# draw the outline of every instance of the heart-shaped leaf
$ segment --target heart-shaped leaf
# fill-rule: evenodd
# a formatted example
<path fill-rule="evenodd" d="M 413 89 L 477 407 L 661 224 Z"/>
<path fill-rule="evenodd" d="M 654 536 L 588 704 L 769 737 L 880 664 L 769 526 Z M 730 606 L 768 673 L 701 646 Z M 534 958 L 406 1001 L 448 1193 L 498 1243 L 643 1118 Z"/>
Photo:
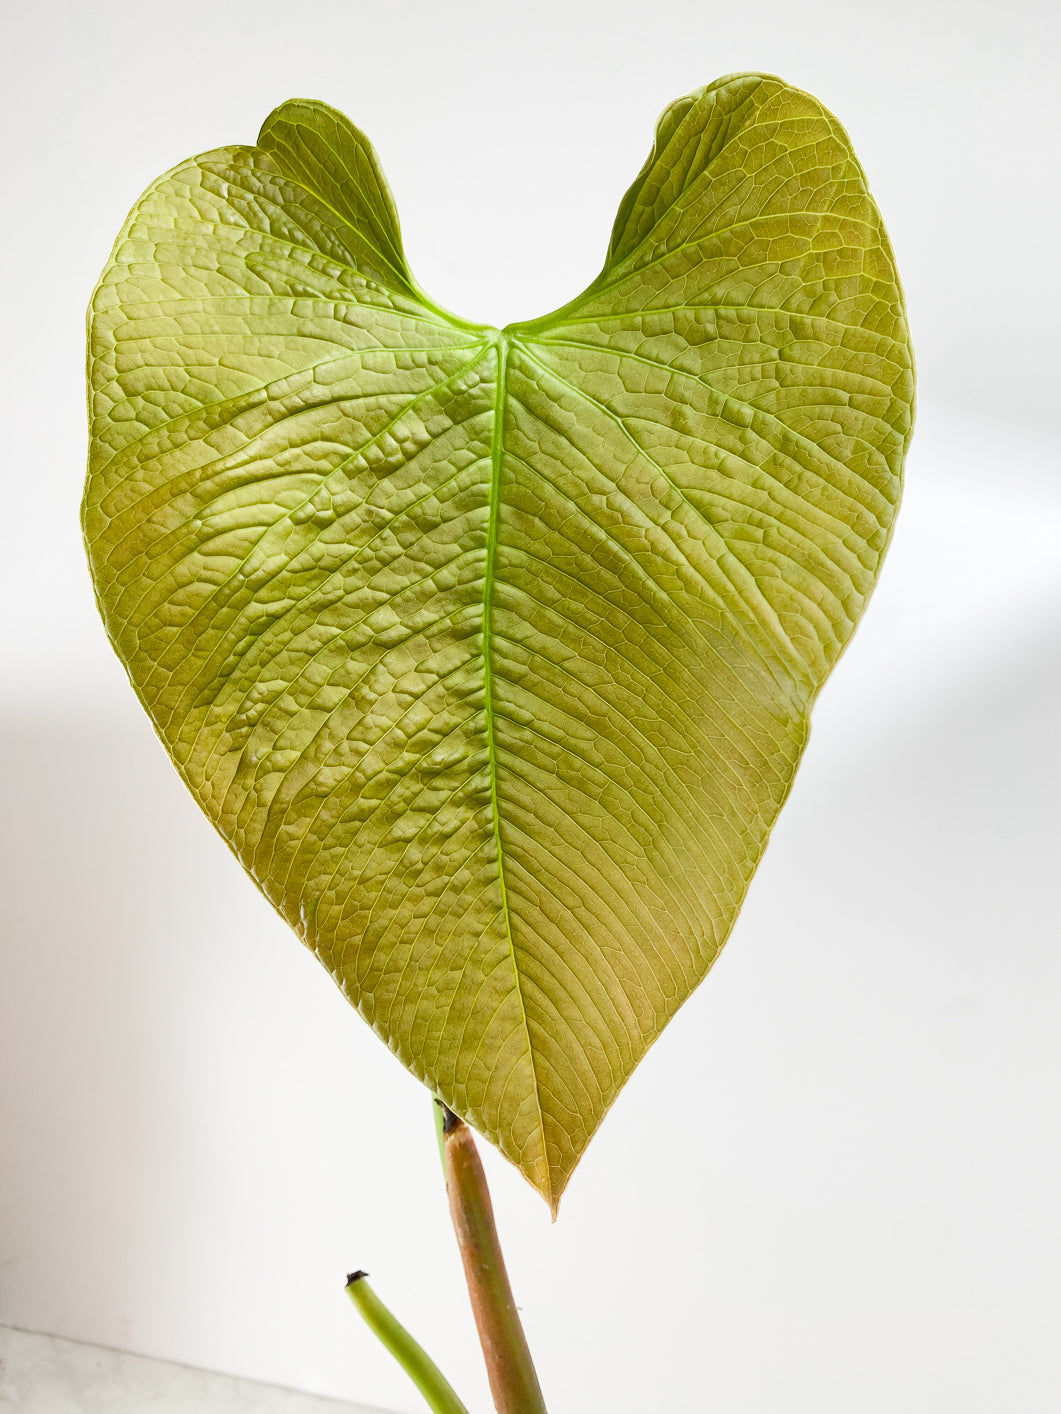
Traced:
<path fill-rule="evenodd" d="M 672 105 L 661 118 L 652 155 L 621 204 L 604 269 L 586 292 L 552 315 L 500 331 L 452 318 L 421 293 L 405 265 L 393 203 L 369 143 L 345 118 L 319 103 L 290 101 L 267 119 L 256 147 L 228 147 L 188 161 L 155 183 L 133 209 L 93 299 L 90 342 L 92 460 L 83 517 L 100 607 L 119 655 L 187 785 L 255 880 L 403 1063 L 510 1156 L 553 1205 L 608 1107 L 648 1046 L 710 968 L 729 932 L 807 740 L 809 708 L 871 593 L 896 510 L 912 406 L 912 357 L 890 246 L 844 131 L 814 99 L 768 76 L 727 78 Z"/>

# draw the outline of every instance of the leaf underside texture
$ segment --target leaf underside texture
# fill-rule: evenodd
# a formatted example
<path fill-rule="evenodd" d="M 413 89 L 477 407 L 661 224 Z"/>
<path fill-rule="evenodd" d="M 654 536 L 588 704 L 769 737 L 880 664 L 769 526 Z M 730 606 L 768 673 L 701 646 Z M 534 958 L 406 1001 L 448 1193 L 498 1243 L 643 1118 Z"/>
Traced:
<path fill-rule="evenodd" d="M 805 746 L 810 705 L 859 618 L 889 540 L 912 417 L 912 354 L 890 245 L 845 132 L 813 98 L 767 75 L 726 78 L 673 104 L 661 118 L 651 156 L 621 204 L 603 271 L 586 291 L 554 314 L 500 331 L 453 318 L 423 295 L 407 269 L 391 197 L 369 142 L 342 115 L 317 102 L 289 101 L 267 118 L 256 146 L 226 147 L 186 162 L 153 184 L 134 208 L 94 296 L 90 316 L 91 455 L 83 518 L 98 600 L 111 638 L 182 777 L 250 874 L 401 1061 L 513 1160 L 553 1206 L 607 1108 L 653 1039 L 707 972 L 727 937 Z"/>

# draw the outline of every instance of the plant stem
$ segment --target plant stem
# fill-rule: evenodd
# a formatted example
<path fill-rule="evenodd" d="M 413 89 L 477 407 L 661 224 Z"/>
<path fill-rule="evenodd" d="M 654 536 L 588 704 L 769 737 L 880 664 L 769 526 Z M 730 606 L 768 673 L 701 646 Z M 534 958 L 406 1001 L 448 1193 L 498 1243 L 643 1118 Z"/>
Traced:
<path fill-rule="evenodd" d="M 546 1414 L 544 1401 L 511 1290 L 496 1231 L 491 1202 L 482 1165 L 469 1127 L 443 1106 L 444 1154 L 450 1208 L 497 1414 Z"/>
<path fill-rule="evenodd" d="M 451 1114 L 443 1101 L 436 1096 L 433 1101 L 433 1107 L 440 1161 L 445 1182 L 446 1180 L 445 1135 L 446 1117 Z"/>
<path fill-rule="evenodd" d="M 396 1319 L 369 1286 L 364 1272 L 358 1271 L 348 1276 L 346 1291 L 368 1326 L 407 1373 L 424 1397 L 433 1414 L 468 1414 L 467 1410 L 438 1368 L 422 1348 Z"/>

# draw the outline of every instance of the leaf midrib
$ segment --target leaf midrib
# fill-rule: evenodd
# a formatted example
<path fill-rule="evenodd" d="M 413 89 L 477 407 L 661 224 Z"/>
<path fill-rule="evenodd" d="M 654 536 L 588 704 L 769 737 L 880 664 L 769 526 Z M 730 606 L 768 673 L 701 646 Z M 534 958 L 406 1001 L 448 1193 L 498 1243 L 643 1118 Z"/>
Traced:
<path fill-rule="evenodd" d="M 484 578 L 482 644 L 485 712 L 492 829 L 496 852 L 502 916 L 509 950 L 515 989 L 525 1034 L 544 1166 L 547 1203 L 553 1204 L 552 1177 L 548 1156 L 533 1040 L 530 1030 L 514 936 L 505 875 L 505 859 L 497 785 L 497 752 L 494 703 L 494 679 L 492 661 L 493 615 L 493 595 L 499 534 L 501 473 L 504 459 L 504 437 L 507 396 L 506 380 L 509 350 L 508 331 L 494 331 L 488 348 L 496 351 L 497 362 L 490 458 L 491 470 Z"/>

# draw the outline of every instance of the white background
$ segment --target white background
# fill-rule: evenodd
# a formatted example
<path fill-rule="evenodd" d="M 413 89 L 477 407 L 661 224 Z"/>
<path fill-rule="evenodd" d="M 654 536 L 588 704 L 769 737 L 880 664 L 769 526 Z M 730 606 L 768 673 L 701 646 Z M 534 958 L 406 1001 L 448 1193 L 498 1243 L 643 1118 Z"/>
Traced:
<path fill-rule="evenodd" d="M 190 153 L 254 138 L 263 117 L 287 96 L 320 97 L 347 112 L 374 140 L 396 196 L 412 269 L 432 296 L 463 315 L 500 324 L 556 307 L 598 271 L 619 197 L 639 168 L 665 103 L 732 70 L 773 71 L 818 95 L 846 124 L 888 222 L 907 290 L 920 371 L 920 417 L 895 544 L 865 624 L 823 695 L 801 775 L 724 958 L 632 1079 L 588 1152 L 553 1227 L 543 1204 L 500 1159 L 487 1155 L 510 1266 L 552 1414 L 940 1414 L 1047 1414 L 1061 1406 L 1056 1337 L 1061 1308 L 1058 771 L 1061 484 L 1058 475 L 1058 10 L 1055 4 L 821 1 L 476 4 L 101 1 L 10 6 L 4 25 L 3 297 L 2 768 L 3 975 L 0 981 L 0 1320 L 413 1412 L 422 1406 L 346 1305 L 344 1272 L 363 1265 L 479 1414 L 489 1405 L 447 1220 L 428 1102 L 246 879 L 172 773 L 96 622 L 76 519 L 84 464 L 83 309 L 127 209 L 150 179 Z"/>

